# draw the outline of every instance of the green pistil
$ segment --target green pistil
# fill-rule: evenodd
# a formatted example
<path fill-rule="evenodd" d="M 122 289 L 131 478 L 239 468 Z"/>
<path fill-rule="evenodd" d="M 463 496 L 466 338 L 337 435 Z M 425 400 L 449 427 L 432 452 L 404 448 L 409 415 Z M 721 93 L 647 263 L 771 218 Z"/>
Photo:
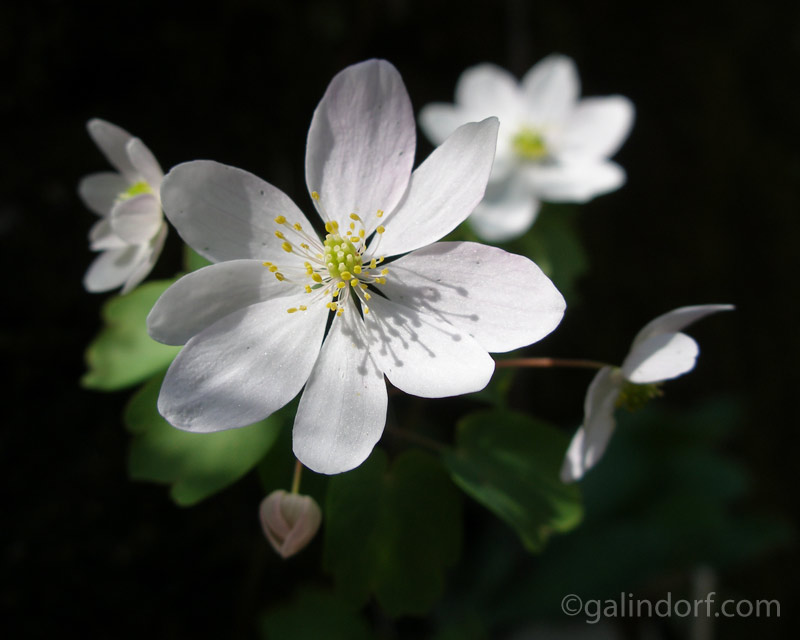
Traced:
<path fill-rule="evenodd" d="M 119 200 L 127 200 L 142 194 L 149 194 L 153 192 L 148 183 L 144 181 L 140 181 L 133 184 L 125 191 L 121 193 L 118 197 Z"/>
<path fill-rule="evenodd" d="M 362 260 L 356 248 L 350 240 L 337 234 L 328 234 L 324 242 L 325 254 L 324 258 L 329 273 L 332 278 L 339 278 L 347 280 L 361 272 Z"/>
<path fill-rule="evenodd" d="M 658 383 L 644 384 L 637 384 L 627 381 L 625 381 L 615 404 L 617 408 L 625 408 L 630 411 L 634 411 L 642 409 L 651 399 L 662 396 L 662 392 Z"/>
<path fill-rule="evenodd" d="M 540 160 L 548 155 L 548 151 L 544 139 L 540 133 L 530 129 L 524 128 L 513 138 L 512 146 L 516 154 L 521 157 L 528 160 Z"/>

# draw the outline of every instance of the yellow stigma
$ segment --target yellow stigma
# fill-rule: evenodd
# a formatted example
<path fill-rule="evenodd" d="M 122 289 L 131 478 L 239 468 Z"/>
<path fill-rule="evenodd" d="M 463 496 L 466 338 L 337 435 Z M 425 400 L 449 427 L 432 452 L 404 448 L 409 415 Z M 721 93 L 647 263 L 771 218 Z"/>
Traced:
<path fill-rule="evenodd" d="M 532 129 L 524 128 L 512 139 L 512 146 L 516 154 L 522 158 L 528 160 L 540 160 L 544 158 L 549 154 L 543 136 L 538 132 Z"/>

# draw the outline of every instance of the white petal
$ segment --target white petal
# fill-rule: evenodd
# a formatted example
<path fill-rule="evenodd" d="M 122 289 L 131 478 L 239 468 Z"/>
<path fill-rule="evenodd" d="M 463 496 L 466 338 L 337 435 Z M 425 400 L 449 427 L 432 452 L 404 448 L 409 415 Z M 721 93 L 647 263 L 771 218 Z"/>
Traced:
<path fill-rule="evenodd" d="M 678 333 L 661 333 L 654 335 L 643 341 L 637 343 L 626 357 L 622 365 L 622 370 L 625 377 L 632 382 L 640 384 L 657 382 L 674 378 L 686 373 L 694 368 L 699 349 L 697 343 L 686 334 Z"/>
<path fill-rule="evenodd" d="M 90 249 L 96 251 L 111 249 L 120 249 L 128 246 L 128 244 L 114 233 L 108 218 L 102 218 L 95 223 L 91 228 L 89 233 Z"/>
<path fill-rule="evenodd" d="M 93 261 L 84 277 L 83 283 L 87 291 L 95 293 L 108 291 L 123 285 L 133 272 L 141 263 L 147 252 L 147 247 L 143 245 L 132 245 L 117 249 L 111 249 L 103 252 Z"/>
<path fill-rule="evenodd" d="M 366 459 L 381 436 L 386 422 L 387 393 L 383 375 L 370 357 L 364 334 L 363 324 L 354 305 L 349 304 L 343 315 L 335 318 L 302 396 L 298 409 L 293 432 L 293 450 L 296 457 L 306 466 L 319 473 L 332 474 L 344 472 L 357 467 Z"/>
<path fill-rule="evenodd" d="M 728 304 L 708 304 L 681 307 L 659 316 L 647 324 L 636 336 L 633 342 L 633 347 L 653 336 L 663 333 L 674 333 L 711 314 L 723 311 L 733 310 L 735 306 Z"/>
<path fill-rule="evenodd" d="M 471 335 L 488 352 L 503 352 L 529 345 L 550 333 L 561 321 L 566 306 L 564 299 L 552 283 L 531 260 L 496 248 L 469 242 L 441 242 L 413 252 L 390 264 L 387 283 L 381 286 L 381 291 L 394 301 L 415 309 L 426 315 L 440 318 Z"/>
<path fill-rule="evenodd" d="M 147 318 L 148 331 L 153 339 L 166 344 L 177 345 L 184 344 L 192 337 L 224 317 L 245 307 L 271 299 L 298 294 L 298 287 L 277 280 L 274 275 L 258 260 L 235 260 L 214 264 L 185 275 L 165 291 L 154 305 Z M 292 305 L 285 304 L 286 309 Z"/>
<path fill-rule="evenodd" d="M 119 173 L 105 172 L 91 174 L 82 179 L 78 187 L 78 194 L 89 209 L 102 216 L 109 214 L 118 196 L 127 190 L 129 186 L 128 182 Z"/>
<path fill-rule="evenodd" d="M 497 118 L 488 118 L 480 123 L 469 123 L 461 127 L 430 155 L 413 173 L 408 191 L 400 206 L 388 218 L 385 223 L 386 231 L 380 239 L 380 254 L 385 255 L 395 255 L 416 249 L 436 241 L 452 230 L 468 216 L 483 197 L 491 169 L 498 127 Z"/>
<path fill-rule="evenodd" d="M 383 60 L 370 60 L 346 68 L 333 78 L 314 114 L 308 135 L 306 158 L 306 179 L 309 192 L 318 192 L 324 217 L 337 221 L 343 225 L 351 213 L 373 217 L 378 210 L 391 211 L 405 192 L 413 164 L 416 140 L 415 121 L 409 97 L 399 73 L 391 64 Z"/>
<path fill-rule="evenodd" d="M 154 191 L 158 192 L 163 178 L 163 172 L 156 158 L 140 139 L 134 138 L 129 141 L 126 146 L 126 152 L 132 164 L 142 178 Z"/>
<path fill-rule="evenodd" d="M 584 422 L 573 438 L 568 448 L 561 472 L 561 480 L 567 483 L 579 480 L 590 468 L 594 466 L 603 454 L 614 430 L 615 425 L 614 414 L 615 406 L 621 387 L 621 378 L 618 370 L 611 367 L 604 367 L 594 377 L 588 389 L 585 404 Z"/>
<path fill-rule="evenodd" d="M 486 386 L 494 370 L 494 362 L 480 345 L 465 332 L 437 317 L 374 295 L 369 302 L 370 313 L 365 316 L 371 353 L 375 361 L 391 382 L 404 392 L 423 397 L 445 397 L 478 391 Z"/>
<path fill-rule="evenodd" d="M 128 244 L 141 244 L 150 241 L 159 230 L 163 221 L 160 202 L 154 194 L 145 193 L 116 203 L 111 212 L 109 220 L 113 232 Z"/>
<path fill-rule="evenodd" d="M 92 119 L 86 124 L 89 134 L 108 160 L 126 179 L 129 184 L 136 182 L 140 179 L 139 173 L 132 163 L 127 153 L 126 146 L 132 137 L 128 132 L 116 125 L 100 119 Z"/>
<path fill-rule="evenodd" d="M 516 78 L 507 71 L 493 64 L 486 63 L 469 68 L 463 72 L 458 81 L 455 94 L 456 103 L 468 117 L 466 121 L 481 120 L 494 115 L 503 121 L 509 118 L 515 119 L 522 108 L 522 99 L 519 84 Z"/>
<path fill-rule="evenodd" d="M 622 96 L 609 96 L 611 97 L 583 99 L 572 113 L 559 140 L 558 157 L 566 159 L 573 157 L 585 159 L 596 159 L 610 157 L 615 153 L 627 137 L 633 124 L 634 114 L 633 102 Z"/>
<path fill-rule="evenodd" d="M 133 290 L 148 275 L 155 265 L 162 251 L 168 230 L 167 224 L 162 220 L 161 226 L 155 237 L 146 245 L 146 249 L 139 264 L 128 277 L 121 291 L 122 296 L 123 295 Z"/>
<path fill-rule="evenodd" d="M 211 161 L 194 161 L 175 166 L 164 179 L 161 189 L 162 204 L 165 214 L 186 243 L 201 255 L 213 262 L 246 258 L 282 262 L 287 254 L 281 248 L 282 241 L 274 236 L 275 231 L 281 229 L 273 220 L 282 214 L 290 224 L 299 223 L 313 235 L 313 229 L 303 214 L 283 192 L 248 172 Z"/>
<path fill-rule="evenodd" d="M 527 110 L 532 123 L 537 124 L 561 123 L 566 119 L 577 102 L 580 91 L 580 82 L 575 64 L 568 56 L 554 54 L 538 62 L 522 79 L 522 88 Z"/>
<path fill-rule="evenodd" d="M 434 145 L 439 145 L 459 127 L 469 121 L 466 115 L 460 108 L 450 104 L 442 103 L 435 103 L 424 106 L 419 114 L 418 120 L 420 127 Z"/>
<path fill-rule="evenodd" d="M 469 223 L 479 237 L 487 241 L 495 243 L 507 241 L 522 235 L 533 225 L 540 208 L 540 201 L 533 196 L 530 188 L 519 179 L 514 178 L 498 183 L 489 183 L 485 196 L 469 217 Z"/>
<path fill-rule="evenodd" d="M 598 195 L 617 189 L 625 183 L 625 171 L 618 165 L 609 161 L 596 162 L 546 165 L 532 165 L 522 170 L 522 174 L 536 195 L 545 201 L 583 203 Z"/>
<path fill-rule="evenodd" d="M 323 304 L 314 305 L 306 311 L 288 314 L 287 307 L 300 305 L 303 299 L 299 296 L 271 300 L 246 307 L 226 316 L 191 339 L 181 351 L 171 365 L 164 380 L 158 402 L 159 411 L 174 427 L 195 432 L 212 432 L 249 425 L 266 417 L 289 402 L 300 390 L 306 381 L 319 354 L 328 310 Z"/>

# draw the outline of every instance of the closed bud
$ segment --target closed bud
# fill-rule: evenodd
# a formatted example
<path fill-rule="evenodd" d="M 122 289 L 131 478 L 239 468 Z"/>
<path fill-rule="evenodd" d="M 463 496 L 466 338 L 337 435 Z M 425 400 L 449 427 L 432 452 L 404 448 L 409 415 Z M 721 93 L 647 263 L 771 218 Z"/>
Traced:
<path fill-rule="evenodd" d="M 283 490 L 276 490 L 267 496 L 261 503 L 259 510 L 260 520 L 266 537 L 278 554 L 285 558 L 292 556 L 304 548 L 315 535 L 321 524 L 322 514 L 318 504 L 309 496 L 289 493 Z"/>

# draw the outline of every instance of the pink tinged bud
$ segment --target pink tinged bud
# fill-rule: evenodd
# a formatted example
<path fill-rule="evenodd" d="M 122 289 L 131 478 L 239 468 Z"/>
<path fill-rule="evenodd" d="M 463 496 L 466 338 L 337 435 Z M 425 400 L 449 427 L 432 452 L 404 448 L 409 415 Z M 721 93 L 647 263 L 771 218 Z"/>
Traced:
<path fill-rule="evenodd" d="M 267 538 L 273 547 L 282 558 L 287 558 L 302 550 L 313 538 L 320 526 L 322 518 L 321 510 L 315 501 L 309 496 L 288 493 L 283 490 L 276 490 L 267 496 L 261 503 L 259 513 L 262 527 Z"/>

